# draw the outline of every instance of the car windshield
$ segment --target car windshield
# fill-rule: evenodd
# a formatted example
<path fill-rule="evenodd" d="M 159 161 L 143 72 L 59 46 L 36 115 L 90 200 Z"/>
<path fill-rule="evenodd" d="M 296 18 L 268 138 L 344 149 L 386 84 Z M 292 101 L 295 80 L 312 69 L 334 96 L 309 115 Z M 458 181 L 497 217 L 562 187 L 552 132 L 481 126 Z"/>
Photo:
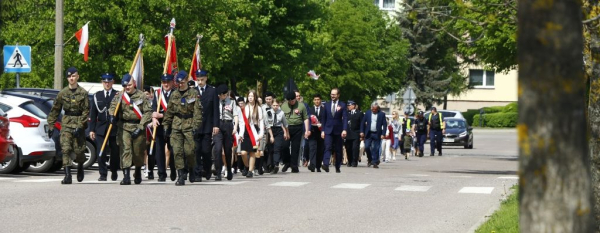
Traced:
<path fill-rule="evenodd" d="M 42 119 L 47 119 L 47 117 L 46 113 L 45 113 L 31 102 L 27 102 L 20 105 L 20 107 L 24 109 L 28 112 Z"/>
<path fill-rule="evenodd" d="M 444 118 L 455 117 L 456 115 L 456 113 L 454 112 L 441 112 L 441 113 Z"/>
<path fill-rule="evenodd" d="M 453 129 L 451 128 L 464 129 L 466 128 L 466 124 L 465 121 L 459 120 L 447 120 L 446 123 L 446 128 Z"/>

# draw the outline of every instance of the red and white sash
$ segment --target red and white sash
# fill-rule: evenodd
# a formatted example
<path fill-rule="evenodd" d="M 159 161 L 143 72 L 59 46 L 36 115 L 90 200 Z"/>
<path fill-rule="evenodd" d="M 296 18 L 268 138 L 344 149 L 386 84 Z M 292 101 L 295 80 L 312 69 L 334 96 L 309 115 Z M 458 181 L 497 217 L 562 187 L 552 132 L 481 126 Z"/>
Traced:
<path fill-rule="evenodd" d="M 242 112 L 243 120 L 246 127 L 246 130 L 248 133 L 253 147 L 255 148 L 258 146 L 258 142 L 257 133 L 255 127 L 251 126 L 251 125 L 247 118 L 244 110 L 240 111 Z"/>
<path fill-rule="evenodd" d="M 162 108 L 164 111 L 165 113 L 167 110 L 168 104 L 165 97 L 164 92 L 163 93 L 162 88 L 159 88 L 157 91 L 157 95 L 161 95 L 161 100 L 160 104 Z"/>
<path fill-rule="evenodd" d="M 130 98 L 129 95 L 128 96 L 126 92 L 123 92 L 122 98 L 125 102 L 127 105 L 131 105 L 133 106 L 133 110 L 137 117 L 140 119 L 142 118 L 142 113 L 136 104 L 132 103 Z"/>

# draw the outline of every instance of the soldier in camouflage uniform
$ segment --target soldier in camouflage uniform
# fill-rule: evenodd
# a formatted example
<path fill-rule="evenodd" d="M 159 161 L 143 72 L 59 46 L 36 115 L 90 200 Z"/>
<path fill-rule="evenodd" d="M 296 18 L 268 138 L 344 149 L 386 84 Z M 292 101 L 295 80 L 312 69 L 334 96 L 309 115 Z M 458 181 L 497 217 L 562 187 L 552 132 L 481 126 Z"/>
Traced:
<path fill-rule="evenodd" d="M 120 184 L 123 185 L 131 185 L 130 174 L 130 167 L 135 164 L 134 183 L 139 185 L 142 181 L 141 176 L 141 168 L 144 164 L 145 141 L 145 126 L 151 122 L 151 105 L 143 91 L 137 91 L 135 81 L 129 74 L 125 74 L 122 79 L 122 85 L 125 89 L 118 93 L 112 101 L 109 113 L 111 117 L 110 122 L 116 126 L 117 118 L 122 127 L 119 127 L 119 136 L 121 151 L 121 167 L 123 171 L 124 177 Z M 121 101 L 116 120 L 113 116 L 117 105 L 117 104 Z"/>
<path fill-rule="evenodd" d="M 78 85 L 79 75 L 75 67 L 71 67 L 66 70 L 66 75 L 69 85 L 61 90 L 58 94 L 47 120 L 49 128 L 48 134 L 51 139 L 54 130 L 54 126 L 61 111 L 64 110 L 64 115 L 62 118 L 62 128 L 60 134 L 60 143 L 62 150 L 63 158 L 63 164 L 65 176 L 61 183 L 64 184 L 72 184 L 71 168 L 73 160 L 70 154 L 75 153 L 77 165 L 77 179 L 80 183 L 84 178 L 84 173 L 83 164 L 85 161 L 85 130 L 87 127 L 87 123 L 89 112 L 89 101 L 87 91 Z"/>
<path fill-rule="evenodd" d="M 190 183 L 195 181 L 194 167 L 196 164 L 194 136 L 195 129 L 199 128 L 202 122 L 202 105 L 200 100 L 198 91 L 193 88 L 189 88 L 187 81 L 188 74 L 184 71 L 180 71 L 175 78 L 179 85 L 179 89 L 173 93 L 169 99 L 168 108 L 164 118 L 163 124 L 165 131 L 166 141 L 170 136 L 175 159 L 175 165 L 178 175 L 176 186 L 185 185 L 185 180 L 188 173 Z M 186 162 L 187 162 L 187 171 L 184 170 Z"/>

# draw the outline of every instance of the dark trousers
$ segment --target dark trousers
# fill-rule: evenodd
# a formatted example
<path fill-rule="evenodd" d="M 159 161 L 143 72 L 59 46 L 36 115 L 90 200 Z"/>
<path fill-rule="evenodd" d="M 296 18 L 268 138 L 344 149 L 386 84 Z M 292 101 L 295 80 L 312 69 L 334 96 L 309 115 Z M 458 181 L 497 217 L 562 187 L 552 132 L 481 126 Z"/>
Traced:
<path fill-rule="evenodd" d="M 427 139 L 427 134 L 425 133 L 417 133 L 416 135 L 418 148 L 421 153 L 424 153 L 424 145 Z"/>
<path fill-rule="evenodd" d="M 310 159 L 310 144 L 309 139 L 302 138 L 303 144 L 304 142 L 303 149 L 303 160 L 305 161 L 309 161 Z"/>
<path fill-rule="evenodd" d="M 301 141 L 303 137 L 302 133 L 303 131 L 303 124 L 299 125 L 290 125 L 288 129 L 289 129 L 290 139 L 284 142 L 282 151 L 283 161 L 284 164 L 289 165 L 293 168 L 298 168 L 300 148 Z M 290 144 L 291 146 L 291 153 L 290 150 Z"/>
<path fill-rule="evenodd" d="M 284 149 L 283 146 L 284 145 L 286 141 L 284 138 L 284 133 L 282 128 L 280 127 L 273 127 L 271 128 L 274 138 L 274 143 L 271 144 L 271 148 L 270 148 L 272 152 L 271 154 L 272 156 L 268 159 L 269 163 L 272 167 L 275 167 L 279 165 L 279 162 L 281 158 L 282 149 Z M 289 150 L 289 145 L 288 148 L 284 148 Z"/>
<path fill-rule="evenodd" d="M 442 153 L 442 141 L 443 137 L 442 130 L 438 130 L 432 129 L 431 128 L 429 136 L 430 138 L 430 146 L 431 154 L 433 154 L 435 153 L 435 149 L 437 149 L 439 153 Z"/>
<path fill-rule="evenodd" d="M 195 171 L 196 177 L 202 177 L 202 171 L 207 172 L 211 172 L 212 158 L 212 145 L 211 147 L 212 139 L 212 132 L 204 134 L 200 133 L 197 133 L 194 138 L 195 143 L 196 165 Z"/>
<path fill-rule="evenodd" d="M 174 155 L 172 147 L 170 143 L 167 143 L 164 137 L 164 130 L 161 126 L 157 128 L 155 143 L 153 150 L 154 150 L 154 157 L 156 161 L 158 172 L 159 177 L 167 178 L 166 165 L 166 157 L 165 144 L 169 145 L 168 146 L 167 150 L 171 151 L 169 159 L 169 167 L 172 173 L 176 172 Z"/>
<path fill-rule="evenodd" d="M 343 140 L 341 136 L 342 135 L 329 134 L 325 134 L 325 142 L 324 140 L 325 148 L 323 160 L 323 164 L 326 166 L 329 166 L 330 161 L 332 153 L 335 152 L 336 154 L 335 163 L 335 167 L 339 169 L 343 161 L 343 150 L 342 152 L 343 144 Z"/>
<path fill-rule="evenodd" d="M 213 136 L 214 145 L 213 149 L 213 153 L 215 160 L 215 168 L 218 173 L 220 173 L 222 169 L 223 165 L 222 153 L 225 152 L 225 165 L 228 172 L 231 172 L 232 150 L 233 142 L 233 138 L 232 134 L 233 130 L 233 123 L 229 122 L 221 121 L 219 133 Z"/>
<path fill-rule="evenodd" d="M 99 172 L 101 176 L 107 176 L 107 168 L 106 164 L 107 158 L 109 161 L 110 171 L 114 173 L 119 169 L 120 165 L 120 152 L 116 142 L 116 136 L 109 136 L 107 144 L 105 149 L 102 156 L 101 154 L 98 163 L 99 168 Z M 97 146 L 96 150 L 98 155 L 102 145 L 105 139 L 105 135 L 96 135 L 95 142 Z M 107 155 L 107 148 L 111 149 L 110 150 L 110 155 Z M 110 158 L 106 157 L 110 156 Z"/>
<path fill-rule="evenodd" d="M 365 140 L 365 150 L 370 151 L 371 155 L 370 156 L 370 162 L 374 164 L 378 163 L 380 158 L 380 154 L 379 152 L 381 145 L 381 136 L 375 133 L 371 133 Z"/>
<path fill-rule="evenodd" d="M 312 131 L 311 135 L 309 138 L 310 160 L 310 165 L 313 167 L 318 168 L 322 165 L 324 154 L 324 139 L 321 138 L 321 132 L 317 130 L 316 131 Z"/>
<path fill-rule="evenodd" d="M 360 148 L 360 139 L 356 138 L 358 139 L 348 139 L 344 142 L 347 156 L 348 158 L 348 165 L 350 165 L 354 166 L 358 164 L 358 160 Z"/>

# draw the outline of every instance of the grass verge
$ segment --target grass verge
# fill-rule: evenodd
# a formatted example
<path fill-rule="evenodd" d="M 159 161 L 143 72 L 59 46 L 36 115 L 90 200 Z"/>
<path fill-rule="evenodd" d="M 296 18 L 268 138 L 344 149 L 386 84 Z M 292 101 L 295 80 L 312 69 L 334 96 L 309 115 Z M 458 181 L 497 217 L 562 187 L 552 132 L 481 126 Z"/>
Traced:
<path fill-rule="evenodd" d="M 511 232 L 519 233 L 519 215 L 518 192 L 518 186 L 516 185 L 511 188 L 513 191 L 506 200 L 502 202 L 500 207 L 497 211 L 493 213 L 491 217 L 474 232 L 478 233 L 513 233 Z"/>

